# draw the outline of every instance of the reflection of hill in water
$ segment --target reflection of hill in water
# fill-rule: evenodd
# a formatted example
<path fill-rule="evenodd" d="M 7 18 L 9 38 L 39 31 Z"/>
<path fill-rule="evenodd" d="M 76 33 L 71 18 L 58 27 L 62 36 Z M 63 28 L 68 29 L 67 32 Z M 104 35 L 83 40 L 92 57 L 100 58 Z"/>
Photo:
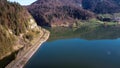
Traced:
<path fill-rule="evenodd" d="M 61 27 L 62 28 L 56 28 L 50 29 L 51 33 L 51 35 L 49 41 L 54 40 L 61 39 L 76 38 L 80 38 L 89 40 L 93 40 L 108 39 L 115 39 L 120 38 L 120 27 L 93 27 L 95 28 L 91 27 L 93 28 L 89 27 L 82 27 L 78 29 L 65 28 Z"/>

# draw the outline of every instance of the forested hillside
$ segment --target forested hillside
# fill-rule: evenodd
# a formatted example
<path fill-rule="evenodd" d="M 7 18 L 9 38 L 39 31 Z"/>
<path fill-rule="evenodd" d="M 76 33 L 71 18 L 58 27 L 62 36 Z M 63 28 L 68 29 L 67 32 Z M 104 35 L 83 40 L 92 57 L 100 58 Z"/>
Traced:
<path fill-rule="evenodd" d="M 101 13 L 103 14 L 110 13 L 116 13 L 120 12 L 120 0 L 82 0 L 82 2 L 83 8 L 94 12 L 96 13 L 100 13 L 99 14 Z"/>
<path fill-rule="evenodd" d="M 0 0 L 0 59 L 1 59 L 6 56 L 10 54 L 11 52 L 15 52 L 14 51 L 19 49 L 23 43 L 19 42 L 21 41 L 25 42 L 25 41 L 21 39 L 26 39 L 32 36 L 33 35 L 29 35 L 29 37 L 27 37 L 26 38 L 25 33 L 27 36 L 30 31 L 32 32 L 35 29 L 37 29 L 37 25 L 36 24 L 33 20 L 31 16 L 27 11 L 26 9 L 22 7 L 17 3 L 6 2 L 8 1 L 6 0 Z"/>
<path fill-rule="evenodd" d="M 29 6 L 27 6 L 27 7 L 29 11 L 35 19 L 39 25 L 46 26 L 55 26 L 53 25 L 62 26 L 67 26 L 71 25 L 77 20 L 87 20 L 95 17 L 94 13 L 91 12 L 83 9 L 81 7 L 81 0 L 38 0 Z M 42 22 L 42 23 L 40 22 L 41 20 Z"/>
<path fill-rule="evenodd" d="M 95 18 L 93 19 L 98 19 L 102 21 L 104 21 L 103 18 L 104 20 L 103 14 L 105 14 L 112 15 L 111 19 L 110 17 L 105 17 L 105 20 L 109 18 L 111 22 L 112 21 L 115 20 L 116 22 L 116 18 L 117 18 L 119 17 L 114 14 L 115 13 L 119 13 L 120 11 L 120 1 L 118 0 L 38 0 L 31 4 L 32 5 L 26 6 L 26 7 L 31 14 L 37 22 L 38 25 L 43 26 L 48 26 L 52 27 L 57 26 L 71 26 L 77 21 L 85 21 Z M 98 14 L 102 14 L 101 16 Z"/>

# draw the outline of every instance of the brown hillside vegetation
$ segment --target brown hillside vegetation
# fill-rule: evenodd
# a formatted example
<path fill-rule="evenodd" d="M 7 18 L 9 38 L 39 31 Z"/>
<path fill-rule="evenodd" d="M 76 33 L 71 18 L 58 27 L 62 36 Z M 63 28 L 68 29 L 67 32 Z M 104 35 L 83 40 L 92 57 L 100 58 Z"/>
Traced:
<path fill-rule="evenodd" d="M 30 14 L 27 12 L 27 10 L 22 7 L 17 3 L 6 2 L 8 1 L 6 0 L 0 0 L 0 59 L 1 59 L 7 55 L 8 54 L 9 54 L 14 51 L 14 48 L 12 47 L 17 46 L 16 42 L 20 39 L 18 38 L 20 35 L 21 34 L 26 33 L 26 31 L 32 30 L 28 27 L 30 26 L 29 23 L 29 22 L 31 18 Z"/>
<path fill-rule="evenodd" d="M 67 25 L 65 26 L 69 25 L 68 26 L 72 24 L 78 19 L 79 20 L 87 20 L 91 18 L 95 17 L 94 13 L 91 12 L 86 10 L 82 9 L 80 5 L 81 1 L 82 0 L 38 0 L 32 4 L 31 5 L 27 7 L 29 11 L 38 23 L 39 25 L 46 26 L 51 26 L 55 25 L 62 26 L 63 24 L 63 26 Z"/>
<path fill-rule="evenodd" d="M 83 8 L 94 12 L 97 13 L 103 13 L 101 14 L 110 13 L 115 13 L 120 12 L 120 0 L 82 0 L 82 2 Z"/>

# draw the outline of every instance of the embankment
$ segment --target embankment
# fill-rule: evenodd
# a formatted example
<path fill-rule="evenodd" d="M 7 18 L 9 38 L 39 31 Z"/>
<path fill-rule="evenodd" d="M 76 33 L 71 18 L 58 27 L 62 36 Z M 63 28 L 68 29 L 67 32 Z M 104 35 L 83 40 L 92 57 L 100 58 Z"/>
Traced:
<path fill-rule="evenodd" d="M 37 39 L 34 45 L 31 46 L 25 50 L 24 48 L 20 53 L 17 54 L 19 54 L 16 58 L 15 60 L 14 60 L 4 68 L 23 68 L 24 66 L 28 61 L 34 54 L 42 44 L 46 41 L 47 41 L 48 37 L 49 39 L 50 32 L 44 29 L 42 31 L 42 35 L 38 38 Z"/>

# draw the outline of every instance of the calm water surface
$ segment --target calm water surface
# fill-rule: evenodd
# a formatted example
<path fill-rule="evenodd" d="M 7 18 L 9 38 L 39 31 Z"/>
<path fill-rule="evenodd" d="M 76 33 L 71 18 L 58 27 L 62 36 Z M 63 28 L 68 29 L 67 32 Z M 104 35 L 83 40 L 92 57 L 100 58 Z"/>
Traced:
<path fill-rule="evenodd" d="M 25 66 L 25 68 L 120 68 L 120 39 L 118 38 L 112 39 L 108 39 L 108 36 L 107 39 L 94 39 L 90 40 L 79 38 L 80 37 L 76 38 L 73 37 L 73 38 L 58 39 L 45 42 L 39 49 L 35 54 L 29 61 Z M 102 36 L 98 35 L 100 36 L 98 37 L 104 37 Z M 102 32 L 101 32 L 101 33 L 105 34 Z M 110 37 L 112 35 L 111 33 Z M 106 32 L 105 35 L 106 37 Z M 93 36 L 95 36 L 94 34 Z"/>

